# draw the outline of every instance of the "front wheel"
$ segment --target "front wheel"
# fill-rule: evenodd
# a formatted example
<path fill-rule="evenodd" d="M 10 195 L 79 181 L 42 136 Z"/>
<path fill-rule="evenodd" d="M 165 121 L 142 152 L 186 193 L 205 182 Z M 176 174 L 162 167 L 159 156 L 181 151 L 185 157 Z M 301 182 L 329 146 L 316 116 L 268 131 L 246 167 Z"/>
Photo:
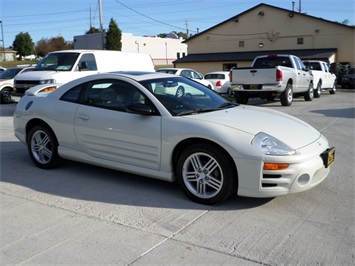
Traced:
<path fill-rule="evenodd" d="M 12 102 L 11 93 L 12 90 L 7 88 L 6 88 L 1 91 L 1 104 L 8 104 Z"/>
<path fill-rule="evenodd" d="M 314 84 L 310 83 L 308 89 L 304 94 L 304 97 L 305 101 L 312 101 L 314 97 L 314 92 L 313 85 Z"/>
<path fill-rule="evenodd" d="M 195 144 L 187 148 L 181 155 L 177 164 L 177 176 L 179 184 L 186 195 L 195 202 L 203 204 L 214 204 L 223 201 L 232 195 L 232 193 L 236 192 L 237 182 L 237 173 L 234 165 L 228 154 L 220 148 L 209 144 L 201 143 L 199 144 Z"/>
<path fill-rule="evenodd" d="M 29 154 L 32 160 L 37 167 L 45 169 L 49 169 L 53 168 L 60 162 L 60 158 L 58 154 L 58 143 L 56 138 L 54 134 L 47 127 L 39 125 L 32 128 L 28 134 L 27 143 Z"/>
<path fill-rule="evenodd" d="M 333 86 L 329 91 L 330 94 L 335 94 L 336 92 L 336 85 L 337 85 L 335 81 L 333 85 Z"/>
<path fill-rule="evenodd" d="M 321 84 L 322 83 L 318 82 L 316 90 L 314 92 L 314 98 L 320 98 L 321 96 Z"/>

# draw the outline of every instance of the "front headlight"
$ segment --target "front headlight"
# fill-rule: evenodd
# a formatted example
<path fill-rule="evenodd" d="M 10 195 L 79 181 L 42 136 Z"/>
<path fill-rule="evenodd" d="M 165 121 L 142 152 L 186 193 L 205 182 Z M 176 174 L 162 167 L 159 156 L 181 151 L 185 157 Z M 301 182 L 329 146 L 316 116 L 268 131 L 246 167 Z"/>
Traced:
<path fill-rule="evenodd" d="M 252 141 L 252 145 L 259 148 L 264 154 L 269 155 L 281 156 L 286 155 L 291 155 L 295 154 L 295 151 L 278 139 L 267 134 L 262 132 L 259 132 Z"/>
<path fill-rule="evenodd" d="M 40 83 L 41 84 L 45 84 L 56 83 L 56 80 L 54 79 L 49 79 L 45 80 L 41 80 Z"/>

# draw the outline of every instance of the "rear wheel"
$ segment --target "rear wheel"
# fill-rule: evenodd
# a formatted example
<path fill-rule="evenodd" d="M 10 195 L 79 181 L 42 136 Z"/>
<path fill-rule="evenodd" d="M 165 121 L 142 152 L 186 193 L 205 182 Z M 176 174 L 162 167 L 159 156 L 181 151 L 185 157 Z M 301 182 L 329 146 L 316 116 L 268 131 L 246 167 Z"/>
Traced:
<path fill-rule="evenodd" d="M 280 98 L 280 99 L 282 106 L 290 106 L 292 104 L 293 98 L 293 93 L 292 84 L 288 83 L 284 91 L 281 93 Z"/>
<path fill-rule="evenodd" d="M 206 143 L 197 143 L 187 148 L 181 155 L 177 164 L 177 175 L 179 184 L 186 195 L 194 201 L 203 204 L 214 204 L 222 201 L 226 199 L 236 192 L 237 182 L 237 173 L 234 165 L 228 154 L 220 148 Z"/>
<path fill-rule="evenodd" d="M 29 153 L 31 158 L 35 165 L 41 168 L 46 169 L 50 169 L 54 167 L 59 163 L 61 159 L 58 154 L 58 143 L 56 138 L 54 134 L 47 127 L 39 125 L 32 128 L 28 134 L 27 143 Z"/>
<path fill-rule="evenodd" d="M 236 102 L 240 104 L 247 104 L 249 99 L 248 95 L 246 94 L 248 93 L 236 92 L 234 94 Z"/>

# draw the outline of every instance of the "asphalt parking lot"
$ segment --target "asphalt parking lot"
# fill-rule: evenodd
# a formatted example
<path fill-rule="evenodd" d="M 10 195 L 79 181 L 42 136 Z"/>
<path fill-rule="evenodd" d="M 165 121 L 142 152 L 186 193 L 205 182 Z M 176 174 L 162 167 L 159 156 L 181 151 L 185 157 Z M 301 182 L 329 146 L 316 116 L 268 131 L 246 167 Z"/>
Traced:
<path fill-rule="evenodd" d="M 32 165 L 25 146 L 13 136 L 12 115 L 16 104 L 0 105 L 0 132 L 1 166 L 0 195 L 0 265 L 20 264 L 47 265 L 60 264 L 171 265 L 355 265 L 355 167 L 355 91 L 339 89 L 335 95 L 323 92 L 321 98 L 306 103 L 303 98 L 296 98 L 291 107 L 282 107 L 279 101 L 269 103 L 254 99 L 251 104 L 274 109 L 293 115 L 307 122 L 323 133 L 336 149 L 336 159 L 326 180 L 317 187 L 302 193 L 268 199 L 233 197 L 227 201 L 214 206 L 203 206 L 190 201 L 175 184 L 73 162 L 68 162 L 53 170 L 42 170 Z"/>

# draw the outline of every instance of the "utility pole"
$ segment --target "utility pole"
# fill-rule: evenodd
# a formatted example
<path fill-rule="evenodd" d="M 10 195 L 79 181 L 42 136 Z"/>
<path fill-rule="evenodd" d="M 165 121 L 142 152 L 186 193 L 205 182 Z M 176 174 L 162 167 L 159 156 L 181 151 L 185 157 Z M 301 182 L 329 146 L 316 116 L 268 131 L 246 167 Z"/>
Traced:
<path fill-rule="evenodd" d="M 100 23 L 100 31 L 102 35 L 102 47 L 103 51 L 105 49 L 104 40 L 104 32 L 103 28 L 102 15 L 102 5 L 101 0 L 97 0 L 99 1 L 98 5 L 99 3 L 99 7 Z"/>
<path fill-rule="evenodd" d="M 187 19 L 185 23 L 186 27 L 186 39 L 190 38 L 189 37 L 189 31 L 188 26 L 188 22 Z"/>
<path fill-rule="evenodd" d="M 89 20 L 90 28 L 89 29 L 93 28 L 92 27 L 92 21 L 91 12 L 91 8 L 90 6 L 89 12 L 89 16 L 90 22 Z"/>
<path fill-rule="evenodd" d="M 1 37 L 3 52 L 3 60 L 1 61 L 6 61 L 6 56 L 5 51 L 4 40 L 3 29 L 3 25 L 2 21 L 0 21 L 1 25 L 1 33 L 2 39 Z"/>

